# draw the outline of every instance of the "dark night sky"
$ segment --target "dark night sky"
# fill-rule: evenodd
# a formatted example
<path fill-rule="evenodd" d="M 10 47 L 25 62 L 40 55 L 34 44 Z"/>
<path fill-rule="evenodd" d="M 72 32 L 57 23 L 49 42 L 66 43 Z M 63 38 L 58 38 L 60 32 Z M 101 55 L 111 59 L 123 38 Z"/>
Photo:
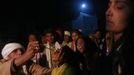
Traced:
<path fill-rule="evenodd" d="M 20 25 L 15 28 L 17 28 L 22 26 L 22 27 L 26 24 L 32 24 L 33 28 L 34 26 L 39 27 L 40 27 L 41 24 L 44 27 L 49 27 L 51 25 L 63 23 L 73 19 L 79 15 L 79 10 L 77 6 L 78 6 L 79 2 L 79 0 L 45 0 L 31 1 L 33 0 L 29 1 L 24 1 L 25 0 L 21 1 L 4 1 L 3 5 L 2 3 L 2 8 L 1 12 L 2 10 L 1 24 L 5 24 L 7 25 L 2 25 L 4 29 L 6 26 L 6 29 L 8 25 L 12 25 L 13 28 L 14 28 L 13 26 Z M 10 26 L 9 29 L 11 28 Z M 29 29 L 29 26 L 28 27 Z"/>
<path fill-rule="evenodd" d="M 60 26 L 64 25 L 64 24 L 69 22 L 74 19 L 79 15 L 79 8 L 80 0 L 35 0 L 37 1 L 29 0 L 21 0 L 23 1 L 17 0 L 3 0 L 5 1 L 1 2 L 1 14 L 2 12 L 0 19 L 0 36 L 6 38 L 12 37 L 13 38 L 17 36 L 21 36 L 20 37 L 33 30 L 36 31 L 40 32 L 49 27 L 53 27 Z M 99 18 L 101 19 L 104 18 L 98 15 L 102 15 L 105 7 L 105 4 L 106 0 L 93 0 L 95 5 L 95 11 L 97 11 L 98 17 Z M 100 10 L 101 9 L 103 10 Z M 100 23 L 101 25 L 101 22 Z M 102 23 L 103 25 L 103 22 Z"/>

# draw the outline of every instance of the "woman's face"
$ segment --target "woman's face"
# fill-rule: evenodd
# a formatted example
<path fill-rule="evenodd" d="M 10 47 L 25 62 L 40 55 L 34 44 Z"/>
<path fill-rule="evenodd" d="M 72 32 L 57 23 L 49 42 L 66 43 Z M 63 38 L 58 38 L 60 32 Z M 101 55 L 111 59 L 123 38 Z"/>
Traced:
<path fill-rule="evenodd" d="M 29 40 L 29 42 L 36 41 L 37 41 L 37 39 L 35 35 L 34 34 L 30 34 L 28 38 Z"/>
<path fill-rule="evenodd" d="M 66 35 L 64 35 L 64 41 L 69 41 L 70 36 Z"/>
<path fill-rule="evenodd" d="M 115 33 L 119 33 L 123 31 L 124 31 L 124 30 L 126 27 L 128 23 L 128 19 L 130 12 L 130 10 L 128 0 L 110 0 L 109 5 L 109 7 L 106 13 L 106 25 L 107 23 L 106 29 L 109 31 L 111 31 Z"/>
<path fill-rule="evenodd" d="M 72 32 L 72 36 L 71 36 L 73 41 L 76 41 L 78 37 L 78 33 L 74 32 Z"/>
<path fill-rule="evenodd" d="M 84 51 L 85 42 L 84 41 L 82 38 L 79 38 L 77 41 L 77 48 L 80 53 L 83 53 Z"/>

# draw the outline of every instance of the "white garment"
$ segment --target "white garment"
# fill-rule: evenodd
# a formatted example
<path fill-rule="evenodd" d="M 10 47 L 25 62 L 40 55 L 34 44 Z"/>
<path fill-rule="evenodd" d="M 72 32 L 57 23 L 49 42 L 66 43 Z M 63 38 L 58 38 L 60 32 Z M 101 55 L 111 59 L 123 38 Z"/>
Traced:
<path fill-rule="evenodd" d="M 61 49 L 61 47 L 59 43 L 57 42 L 55 42 L 55 49 L 57 50 Z"/>
<path fill-rule="evenodd" d="M 46 50 L 45 54 L 46 52 L 46 56 L 49 66 L 49 68 L 52 68 L 52 64 L 51 55 L 51 51 L 49 41 L 46 45 L 46 49 L 45 52 Z"/>
<path fill-rule="evenodd" d="M 45 48 L 45 52 L 47 60 L 49 67 L 50 68 L 52 68 L 52 54 L 51 56 L 52 51 L 59 50 L 61 47 L 59 43 L 57 42 L 55 42 L 54 47 L 50 46 L 49 41 L 46 45 L 45 43 L 46 50 Z"/>

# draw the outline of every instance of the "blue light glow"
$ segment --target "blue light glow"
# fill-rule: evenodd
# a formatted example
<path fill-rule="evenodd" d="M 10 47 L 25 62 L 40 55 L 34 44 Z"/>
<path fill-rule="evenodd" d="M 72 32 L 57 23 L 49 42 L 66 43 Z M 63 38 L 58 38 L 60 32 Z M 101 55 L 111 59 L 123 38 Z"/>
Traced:
<path fill-rule="evenodd" d="M 84 2 L 81 6 L 82 8 L 86 8 L 86 4 Z"/>

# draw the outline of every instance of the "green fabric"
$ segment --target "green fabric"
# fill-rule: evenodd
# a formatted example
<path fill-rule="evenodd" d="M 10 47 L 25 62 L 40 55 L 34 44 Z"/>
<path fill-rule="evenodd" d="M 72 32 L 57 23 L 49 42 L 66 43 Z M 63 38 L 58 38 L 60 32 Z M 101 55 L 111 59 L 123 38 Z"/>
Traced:
<path fill-rule="evenodd" d="M 75 73 L 77 73 L 73 67 L 67 64 L 65 64 L 61 65 L 59 68 L 55 68 L 52 72 L 52 75 L 79 75 Z"/>
<path fill-rule="evenodd" d="M 68 67 L 65 71 L 64 75 L 79 75 L 75 73 L 77 72 L 74 70 L 75 69 L 70 66 L 68 66 Z"/>

